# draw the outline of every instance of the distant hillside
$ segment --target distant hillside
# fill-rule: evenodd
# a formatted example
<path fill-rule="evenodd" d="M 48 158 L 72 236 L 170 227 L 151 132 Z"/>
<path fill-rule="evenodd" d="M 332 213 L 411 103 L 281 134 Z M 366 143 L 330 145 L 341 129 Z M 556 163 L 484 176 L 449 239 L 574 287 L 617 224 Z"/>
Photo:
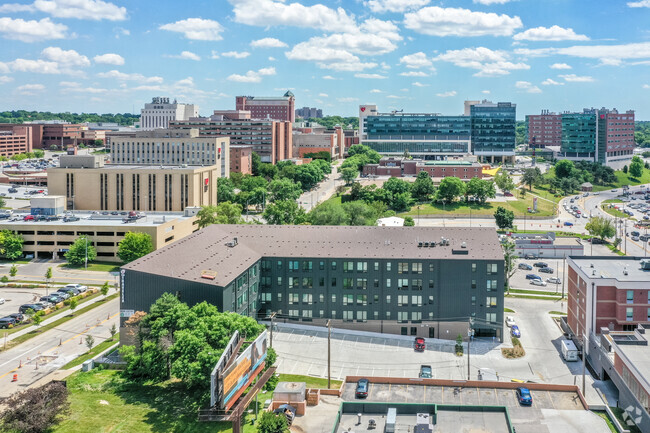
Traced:
<path fill-rule="evenodd" d="M 83 113 L 79 114 L 75 113 L 56 113 L 19 110 L 15 111 L 8 111 L 0 112 L 0 123 L 23 123 L 28 121 L 45 120 L 61 120 L 73 123 L 96 122 L 113 123 L 117 123 L 124 126 L 129 126 L 139 120 L 140 116 L 128 113 L 120 114 L 109 114 Z"/>

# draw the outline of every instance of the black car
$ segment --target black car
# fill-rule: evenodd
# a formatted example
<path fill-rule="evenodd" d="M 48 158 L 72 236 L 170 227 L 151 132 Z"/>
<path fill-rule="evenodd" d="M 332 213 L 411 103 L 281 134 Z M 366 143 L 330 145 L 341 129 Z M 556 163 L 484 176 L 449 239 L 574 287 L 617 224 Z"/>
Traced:
<path fill-rule="evenodd" d="M 355 397 L 358 398 L 367 398 L 368 394 L 369 386 L 369 380 L 364 378 L 365 379 L 360 379 L 357 383 L 356 391 L 355 392 Z"/>
<path fill-rule="evenodd" d="M 17 323 L 20 323 L 24 321 L 24 315 L 20 313 L 12 313 L 7 316 L 15 319 Z"/>
<path fill-rule="evenodd" d="M 16 319 L 8 316 L 6 317 L 0 318 L 0 329 L 4 329 L 15 326 L 17 324 Z"/>
<path fill-rule="evenodd" d="M 19 191 L 15 188 L 9 188 L 8 191 L 10 193 L 16 193 Z"/>
<path fill-rule="evenodd" d="M 45 220 L 49 222 L 52 221 L 58 221 L 59 219 L 59 217 L 55 215 L 48 215 L 50 216 L 46 216 Z"/>
<path fill-rule="evenodd" d="M 109 214 L 114 215 L 119 215 L 119 212 L 115 211 L 113 211 Z"/>
<path fill-rule="evenodd" d="M 37 304 L 24 304 L 19 307 L 19 312 L 24 314 L 31 310 L 35 312 L 39 311 L 43 309 L 43 307 Z"/>
<path fill-rule="evenodd" d="M 71 288 L 63 288 L 58 290 L 57 291 L 57 292 L 69 294 L 68 295 L 71 297 L 71 296 L 75 296 L 81 293 L 79 290 Z"/>
<path fill-rule="evenodd" d="M 539 269 L 539 272 L 543 273 L 547 273 L 552 274 L 554 273 L 554 269 L 550 267 L 543 267 Z"/>
<path fill-rule="evenodd" d="M 532 265 L 535 267 L 541 268 L 548 267 L 548 264 L 544 262 L 537 262 Z"/>

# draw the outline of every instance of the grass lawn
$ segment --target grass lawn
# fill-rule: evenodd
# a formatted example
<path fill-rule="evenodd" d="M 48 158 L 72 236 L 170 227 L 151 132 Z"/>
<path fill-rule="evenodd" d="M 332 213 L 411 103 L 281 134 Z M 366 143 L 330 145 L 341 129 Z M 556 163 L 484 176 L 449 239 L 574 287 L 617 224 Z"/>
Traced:
<path fill-rule="evenodd" d="M 14 261 L 10 261 L 4 260 L 0 261 L 0 264 L 3 265 L 24 264 L 27 264 L 31 262 L 31 259 L 18 259 Z"/>
<path fill-rule="evenodd" d="M 279 381 L 296 382 L 305 382 L 307 388 L 312 388 L 327 389 L 327 378 L 320 378 L 309 376 L 302 375 L 280 374 L 279 377 Z M 331 388 L 339 388 L 343 381 L 335 380 L 331 380 Z"/>
<path fill-rule="evenodd" d="M 455 203 L 443 205 L 438 203 L 434 204 L 421 204 L 420 207 L 419 215 L 470 215 L 470 209 L 472 215 L 487 215 L 492 216 L 499 206 L 503 207 L 514 212 L 516 217 L 521 217 L 525 214 L 529 216 L 550 216 L 555 214 L 555 204 L 544 200 L 537 200 L 538 212 L 534 214 L 527 213 L 527 209 L 533 207 L 533 195 L 527 194 L 525 198 L 516 201 L 496 202 L 487 202 L 483 205 L 476 203 Z M 419 212 L 416 205 L 410 211 L 397 215 L 401 217 L 407 216 L 417 217 Z"/>
<path fill-rule="evenodd" d="M 207 392 L 204 399 L 195 392 L 187 391 L 179 382 L 169 382 L 162 384 L 130 384 L 121 377 L 121 372 L 114 370 L 95 370 L 87 373 L 80 372 L 72 375 L 67 379 L 67 386 L 70 393 L 69 400 L 71 404 L 69 413 L 60 425 L 52 429 L 52 433 L 71 433 L 84 432 L 142 433 L 149 432 L 164 433 L 168 432 L 199 433 L 203 432 L 220 433 L 232 432 L 231 423 L 197 422 L 197 410 L 208 402 Z M 252 414 L 247 414 L 243 427 L 244 433 L 256 433 L 256 426 L 251 425 Z"/>
<path fill-rule="evenodd" d="M 611 200 L 607 200 L 602 203 L 604 203 L 605 204 L 601 205 L 601 209 L 606 213 L 612 216 L 619 218 L 626 219 L 630 218 L 630 216 L 619 210 L 612 208 L 608 207 L 610 206 L 606 204 L 605 203 L 621 203 L 621 201 L 620 200 L 616 201 L 613 199 Z M 632 218 L 630 219 L 634 220 L 636 219 Z"/>
<path fill-rule="evenodd" d="M 560 197 L 556 197 L 553 193 L 549 192 L 548 187 L 548 185 L 543 185 L 541 186 L 533 186 L 532 193 L 548 200 L 550 200 L 557 204 L 561 199 L 565 197 L 560 194 Z"/>
<path fill-rule="evenodd" d="M 87 271 L 106 272 L 119 272 L 119 269 L 122 264 L 121 263 L 107 262 L 92 262 L 88 264 Z M 63 264 L 58 266 L 64 269 L 85 270 L 83 265 L 78 265 Z"/>
<path fill-rule="evenodd" d="M 87 360 L 93 358 L 101 353 L 105 350 L 116 344 L 119 340 L 119 332 L 113 338 L 105 341 L 94 347 L 89 351 L 81 355 L 75 359 L 71 361 L 62 367 L 62 369 L 70 369 L 76 366 L 80 365 Z"/>

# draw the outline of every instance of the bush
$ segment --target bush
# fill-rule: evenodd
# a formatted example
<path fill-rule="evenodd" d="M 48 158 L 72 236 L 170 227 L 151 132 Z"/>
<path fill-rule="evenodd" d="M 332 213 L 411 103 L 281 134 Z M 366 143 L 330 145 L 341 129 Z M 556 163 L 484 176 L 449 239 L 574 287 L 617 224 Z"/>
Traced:
<path fill-rule="evenodd" d="M 64 382 L 51 382 L 38 388 L 29 389 L 14 395 L 2 403 L 6 408 L 1 416 L 3 426 L 6 431 L 13 431 L 25 433 L 40 433 L 48 431 L 60 421 L 60 415 L 64 414 L 69 409 L 68 392 Z"/>
<path fill-rule="evenodd" d="M 511 359 L 523 357 L 525 355 L 525 351 L 522 346 L 520 340 L 516 337 L 512 337 L 513 348 L 505 348 L 501 349 L 502 351 L 502 355 L 506 358 Z"/>
<path fill-rule="evenodd" d="M 457 356 L 463 356 L 464 351 L 463 346 L 463 339 L 461 334 L 458 334 L 457 339 L 456 337 L 455 351 Z"/>
<path fill-rule="evenodd" d="M 0 282 L 5 283 L 6 283 L 10 281 L 8 277 L 5 275 L 4 275 L 0 278 Z"/>

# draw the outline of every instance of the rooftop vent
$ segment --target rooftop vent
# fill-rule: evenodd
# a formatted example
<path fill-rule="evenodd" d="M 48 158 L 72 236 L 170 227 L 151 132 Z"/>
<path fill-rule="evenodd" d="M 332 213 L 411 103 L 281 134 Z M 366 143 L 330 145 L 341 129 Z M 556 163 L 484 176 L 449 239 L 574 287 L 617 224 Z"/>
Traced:
<path fill-rule="evenodd" d="M 418 242 L 418 247 L 422 247 L 423 246 L 423 242 Z"/>
<path fill-rule="evenodd" d="M 461 248 L 467 248 L 467 246 L 466 242 L 462 242 L 461 244 Z"/>
<path fill-rule="evenodd" d="M 628 275 L 628 271 L 627 266 L 625 266 L 623 272 L 624 275 Z"/>
<path fill-rule="evenodd" d="M 226 246 L 230 247 L 234 247 L 237 246 L 238 242 L 238 241 L 237 237 L 234 237 L 232 241 L 226 243 Z"/>
<path fill-rule="evenodd" d="M 594 270 L 596 269 L 592 270 L 592 276 L 595 276 L 596 274 L 596 270 Z"/>

